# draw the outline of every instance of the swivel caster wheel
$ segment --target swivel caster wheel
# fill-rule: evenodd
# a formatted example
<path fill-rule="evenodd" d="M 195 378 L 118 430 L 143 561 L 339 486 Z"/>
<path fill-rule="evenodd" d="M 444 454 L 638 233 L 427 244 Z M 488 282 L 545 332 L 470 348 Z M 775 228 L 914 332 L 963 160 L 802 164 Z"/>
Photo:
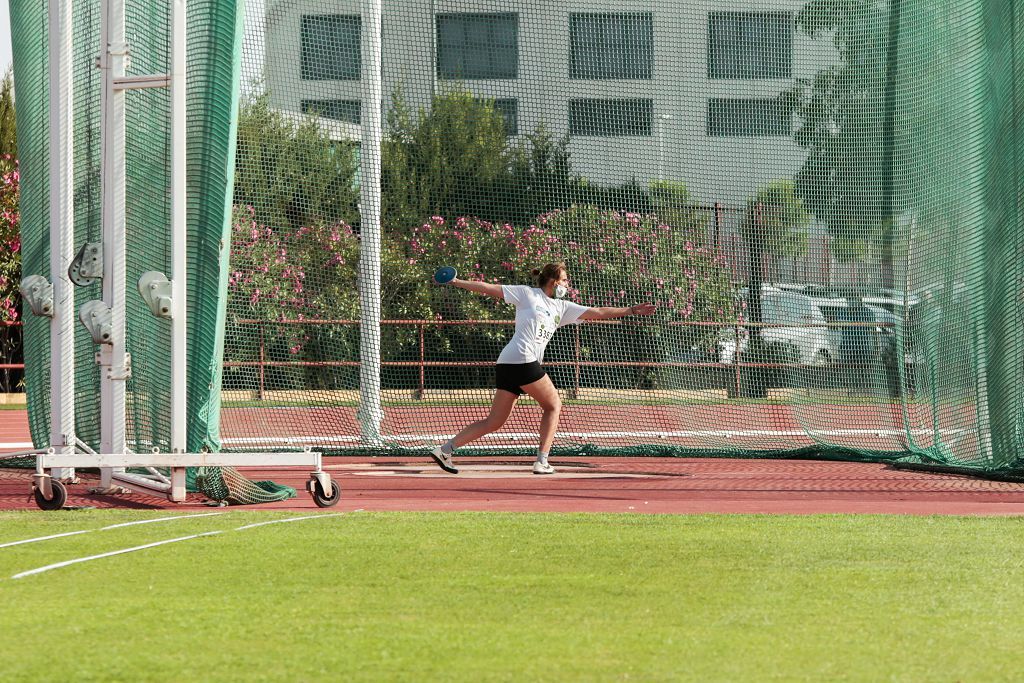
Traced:
<path fill-rule="evenodd" d="M 333 479 L 331 482 L 331 490 L 330 495 L 327 495 L 318 481 L 314 483 L 313 498 L 316 505 L 321 508 L 331 507 L 337 504 L 341 497 L 341 488 Z"/>
<path fill-rule="evenodd" d="M 41 490 L 37 487 L 34 488 L 34 497 L 38 507 L 44 510 L 58 510 L 63 508 L 67 501 L 67 489 L 65 485 L 57 480 L 51 481 L 52 498 L 46 499 Z"/>

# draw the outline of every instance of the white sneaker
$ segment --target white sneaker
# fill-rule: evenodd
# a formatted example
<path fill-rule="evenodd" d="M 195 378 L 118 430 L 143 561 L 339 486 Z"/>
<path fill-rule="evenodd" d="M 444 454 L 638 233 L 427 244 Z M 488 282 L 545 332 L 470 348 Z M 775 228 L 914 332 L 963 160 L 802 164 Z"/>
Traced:
<path fill-rule="evenodd" d="M 458 474 L 458 469 L 454 467 L 451 457 L 451 453 L 445 453 L 439 445 L 431 452 L 431 456 L 436 463 L 445 471 L 454 474 Z"/>
<path fill-rule="evenodd" d="M 546 461 L 536 460 L 533 466 L 533 474 L 537 475 L 554 474 L 556 470 Z"/>

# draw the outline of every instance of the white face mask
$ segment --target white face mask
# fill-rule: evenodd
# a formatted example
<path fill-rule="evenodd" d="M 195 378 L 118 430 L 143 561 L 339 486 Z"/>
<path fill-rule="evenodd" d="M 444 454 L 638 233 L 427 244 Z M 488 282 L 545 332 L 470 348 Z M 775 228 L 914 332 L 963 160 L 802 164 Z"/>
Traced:
<path fill-rule="evenodd" d="M 556 285 L 554 292 L 554 298 L 559 299 L 564 298 L 568 293 L 568 289 L 561 285 Z"/>

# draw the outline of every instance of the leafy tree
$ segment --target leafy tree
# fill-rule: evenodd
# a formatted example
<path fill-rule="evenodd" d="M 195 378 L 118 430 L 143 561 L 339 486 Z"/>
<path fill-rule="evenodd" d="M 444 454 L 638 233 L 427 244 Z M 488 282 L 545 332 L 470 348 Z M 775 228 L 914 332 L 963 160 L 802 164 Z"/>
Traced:
<path fill-rule="evenodd" d="M 811 221 L 811 216 L 804 208 L 803 200 L 797 195 L 793 181 L 785 180 L 778 180 L 758 189 L 756 195 L 748 201 L 746 213 L 740 225 L 741 236 L 749 243 L 759 239 L 762 252 L 784 257 L 797 257 L 805 255 L 807 251 L 807 230 Z"/>
<path fill-rule="evenodd" d="M 382 148 L 383 222 L 392 229 L 401 231 L 431 215 L 449 216 L 470 215 L 493 218 L 503 203 L 501 194 L 505 189 L 510 173 L 511 154 L 503 120 L 491 104 L 475 99 L 469 91 L 459 86 L 433 98 L 430 109 L 414 117 L 405 103 L 401 91 L 396 91 L 388 117 L 388 133 Z"/>
<path fill-rule="evenodd" d="M 235 205 L 254 207 L 254 220 L 275 230 L 296 230 L 303 226 L 338 222 L 355 223 L 357 218 L 358 191 L 355 182 L 357 166 L 356 142 L 348 140 L 332 140 L 317 116 L 296 116 L 270 108 L 268 95 L 260 94 L 242 103 L 240 107 L 234 197 Z"/>
<path fill-rule="evenodd" d="M 15 107 L 13 85 L 13 72 L 9 68 L 0 82 L 0 156 L 8 155 L 12 158 L 17 158 L 17 145 L 15 115 Z"/>
<path fill-rule="evenodd" d="M 797 174 L 795 190 L 807 209 L 827 226 L 833 238 L 834 253 L 840 260 L 863 260 L 879 254 L 879 245 L 891 237 L 890 214 L 886 184 L 891 182 L 891 142 L 883 139 L 887 128 L 886 75 L 889 17 L 888 6 L 880 0 L 811 0 L 796 14 L 797 27 L 813 38 L 832 36 L 840 58 L 838 63 L 820 70 L 813 78 L 798 80 L 796 87 L 782 98 L 796 113 L 799 124 L 794 136 L 797 143 L 808 150 L 807 160 Z"/>

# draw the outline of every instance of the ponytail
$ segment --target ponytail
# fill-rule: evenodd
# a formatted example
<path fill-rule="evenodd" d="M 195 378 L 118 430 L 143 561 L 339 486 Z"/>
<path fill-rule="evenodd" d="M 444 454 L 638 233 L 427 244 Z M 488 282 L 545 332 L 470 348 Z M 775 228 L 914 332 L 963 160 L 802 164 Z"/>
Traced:
<path fill-rule="evenodd" d="M 533 269 L 532 273 L 536 286 L 542 289 L 546 286 L 548 282 L 559 279 L 562 273 L 567 271 L 564 263 L 549 263 L 538 269 Z"/>

